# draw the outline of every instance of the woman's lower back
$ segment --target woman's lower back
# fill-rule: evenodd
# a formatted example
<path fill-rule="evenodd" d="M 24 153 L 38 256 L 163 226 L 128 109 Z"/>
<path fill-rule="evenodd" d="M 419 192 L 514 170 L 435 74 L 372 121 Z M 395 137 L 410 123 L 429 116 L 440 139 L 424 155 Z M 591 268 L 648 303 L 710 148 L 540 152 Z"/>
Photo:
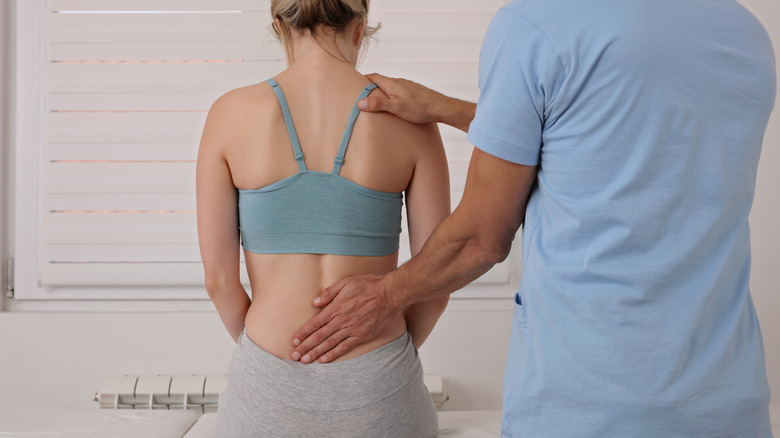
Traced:
<path fill-rule="evenodd" d="M 291 341 L 294 334 L 320 310 L 311 304 L 322 290 L 344 277 L 362 274 L 382 274 L 397 267 L 397 255 L 370 257 L 305 254 L 260 254 L 245 252 L 246 264 L 252 287 L 252 303 L 245 320 L 246 334 L 252 342 L 274 356 L 289 360 L 292 347 Z M 399 338 L 407 330 L 404 317 L 400 317 L 376 340 L 360 346 L 338 360 L 346 360 L 366 353 Z"/>
<path fill-rule="evenodd" d="M 381 274 L 397 266 L 397 254 L 379 257 L 369 257 L 299 254 L 260 254 L 245 252 L 246 264 L 252 286 L 252 303 L 245 322 L 245 331 L 239 338 L 228 368 L 228 385 L 220 401 L 217 422 L 219 436 L 223 438 L 264 437 L 320 437 L 431 438 L 437 435 L 438 421 L 432 399 L 423 382 L 423 370 L 416 348 L 401 315 L 379 339 L 360 346 L 334 363 L 303 363 L 290 360 L 291 338 L 296 331 L 319 311 L 311 304 L 323 288 L 346 276 L 358 274 Z"/>

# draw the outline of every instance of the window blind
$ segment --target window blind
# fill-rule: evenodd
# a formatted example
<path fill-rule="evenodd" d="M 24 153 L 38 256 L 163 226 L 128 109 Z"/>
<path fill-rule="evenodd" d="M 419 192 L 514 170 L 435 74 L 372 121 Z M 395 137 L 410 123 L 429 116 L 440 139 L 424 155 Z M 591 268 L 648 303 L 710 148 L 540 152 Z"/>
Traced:
<path fill-rule="evenodd" d="M 226 90 L 262 80 L 284 66 L 281 52 L 268 35 L 269 1 L 215 0 L 48 0 L 45 27 L 45 90 L 43 155 L 41 165 L 42 187 L 40 284 L 44 286 L 195 286 L 202 283 L 196 232 L 194 173 L 199 137 L 210 104 Z"/>
<path fill-rule="evenodd" d="M 18 298 L 50 297 L 54 290 L 58 299 L 84 298 L 86 292 L 113 290 L 110 296 L 138 297 L 132 289 L 154 287 L 167 296 L 203 297 L 203 277 L 197 243 L 194 174 L 199 139 L 210 103 L 226 91 L 265 80 L 285 68 L 283 50 L 270 31 L 270 0 L 45 0 L 45 8 L 29 9 L 46 15 L 37 21 L 42 60 L 40 128 L 42 133 L 37 145 L 36 169 L 27 176 L 17 168 L 17 195 L 37 200 L 35 221 L 33 260 L 16 261 L 36 265 L 38 290 L 17 293 Z M 410 78 L 450 95 L 473 101 L 478 97 L 477 74 L 479 48 L 489 21 L 505 0 L 373 0 L 370 21 L 384 25 L 359 68 L 365 73 L 374 72 Z M 460 198 L 472 147 L 460 131 L 441 126 L 451 169 L 453 206 Z M 507 284 L 510 272 L 505 262 L 482 278 L 483 284 Z M 36 193 L 24 193 L 26 179 L 36 175 Z M 408 238 L 404 232 L 401 260 L 409 259 Z"/>

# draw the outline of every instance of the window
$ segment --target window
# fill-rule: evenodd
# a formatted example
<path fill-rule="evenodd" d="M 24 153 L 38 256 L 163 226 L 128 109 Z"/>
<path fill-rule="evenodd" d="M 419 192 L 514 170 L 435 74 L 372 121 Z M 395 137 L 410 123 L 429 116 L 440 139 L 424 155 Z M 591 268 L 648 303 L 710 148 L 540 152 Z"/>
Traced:
<path fill-rule="evenodd" d="M 199 136 L 210 104 L 227 90 L 265 80 L 285 67 L 283 51 L 270 32 L 269 0 L 53 0 L 17 1 L 18 36 L 16 158 L 16 301 L 135 299 L 173 300 L 206 298 L 196 236 L 194 173 Z M 477 66 L 479 46 L 490 19 L 505 0 L 373 0 L 371 22 L 382 21 L 383 27 L 360 69 L 411 78 L 451 95 L 474 101 L 478 97 Z M 450 162 L 454 206 L 460 198 L 471 148 L 462 132 L 441 126 Z M 463 297 L 508 297 L 515 290 L 508 266 L 520 267 L 517 255 L 490 272 L 477 284 L 457 294 Z M 408 260 L 409 250 L 406 242 L 400 257 Z"/>

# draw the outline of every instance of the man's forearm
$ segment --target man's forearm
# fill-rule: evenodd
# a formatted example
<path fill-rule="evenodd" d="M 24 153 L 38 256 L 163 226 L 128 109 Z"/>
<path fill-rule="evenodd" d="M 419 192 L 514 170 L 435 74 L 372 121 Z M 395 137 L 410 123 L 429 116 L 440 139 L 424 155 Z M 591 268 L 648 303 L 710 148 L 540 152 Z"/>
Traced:
<path fill-rule="evenodd" d="M 388 289 L 391 293 L 389 299 L 397 308 L 404 308 L 415 303 L 450 294 L 469 284 L 494 266 L 505 259 L 509 251 L 509 245 L 487 245 L 480 239 L 478 234 L 472 233 L 466 227 L 468 222 L 458 216 L 456 212 L 441 224 L 428 240 L 419 254 L 388 276 Z"/>
<path fill-rule="evenodd" d="M 441 123 L 447 124 L 465 132 L 468 132 L 469 127 L 475 115 L 477 104 L 453 98 L 440 94 L 439 95 L 434 105 L 431 106 L 431 117 Z"/>
<path fill-rule="evenodd" d="M 524 220 L 526 203 L 536 178 L 536 167 L 512 163 L 475 149 L 470 163 L 466 186 L 461 202 L 455 211 L 440 224 L 417 255 L 398 269 L 381 276 L 365 275 L 345 278 L 324 289 L 312 304 L 323 309 L 293 335 L 291 358 L 308 363 L 318 358 L 322 362 L 332 361 L 344 355 L 356 346 L 377 338 L 409 305 L 454 292 L 480 276 L 508 256 L 514 236 Z"/>

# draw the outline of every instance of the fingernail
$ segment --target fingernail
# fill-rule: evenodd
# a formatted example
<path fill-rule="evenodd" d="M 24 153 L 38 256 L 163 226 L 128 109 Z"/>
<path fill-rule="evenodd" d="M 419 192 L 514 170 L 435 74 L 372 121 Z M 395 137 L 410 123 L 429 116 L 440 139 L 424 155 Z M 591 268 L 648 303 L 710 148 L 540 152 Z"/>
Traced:
<path fill-rule="evenodd" d="M 299 360 L 301 355 L 300 354 L 300 353 L 296 351 L 297 352 L 294 352 L 292 356 L 293 356 L 294 360 L 297 361 Z"/>
<path fill-rule="evenodd" d="M 307 363 L 310 362 L 311 358 L 309 354 L 307 354 L 302 357 L 304 358 L 301 358 L 301 362 Z"/>
<path fill-rule="evenodd" d="M 328 362 L 328 358 L 327 356 L 323 356 L 320 358 L 320 362 L 322 363 L 326 363 Z"/>
<path fill-rule="evenodd" d="M 320 297 L 317 297 L 316 299 L 315 297 L 314 304 L 317 305 L 319 304 L 321 300 Z"/>
<path fill-rule="evenodd" d="M 364 100 L 360 100 L 358 103 L 358 108 L 361 110 L 366 110 L 367 108 L 367 102 Z"/>
<path fill-rule="evenodd" d="M 296 337 L 293 341 L 295 346 L 296 346 L 300 345 L 301 341 L 297 338 Z"/>

